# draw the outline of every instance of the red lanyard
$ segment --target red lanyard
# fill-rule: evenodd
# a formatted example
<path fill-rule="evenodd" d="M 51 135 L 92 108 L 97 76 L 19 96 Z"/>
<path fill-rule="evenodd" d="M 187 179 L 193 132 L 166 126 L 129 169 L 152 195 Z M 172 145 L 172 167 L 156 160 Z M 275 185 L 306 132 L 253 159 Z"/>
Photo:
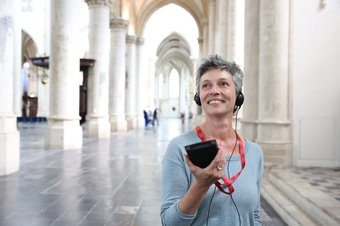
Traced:
<path fill-rule="evenodd" d="M 234 188 L 232 185 L 232 184 L 239 176 L 243 170 L 245 166 L 245 160 L 244 145 L 243 141 L 237 133 L 236 132 L 236 136 L 238 143 L 239 141 L 239 150 L 241 159 L 241 163 L 242 167 L 240 171 L 230 179 L 229 180 L 225 174 L 222 178 L 222 179 L 224 183 L 223 184 L 218 181 L 215 182 L 216 187 L 222 192 L 229 195 L 233 193 L 234 192 Z M 198 135 L 198 136 L 202 141 L 202 142 L 206 141 L 205 137 L 200 127 L 198 125 L 195 129 Z M 229 192 L 224 189 L 223 187 L 227 187 L 229 190 Z"/>

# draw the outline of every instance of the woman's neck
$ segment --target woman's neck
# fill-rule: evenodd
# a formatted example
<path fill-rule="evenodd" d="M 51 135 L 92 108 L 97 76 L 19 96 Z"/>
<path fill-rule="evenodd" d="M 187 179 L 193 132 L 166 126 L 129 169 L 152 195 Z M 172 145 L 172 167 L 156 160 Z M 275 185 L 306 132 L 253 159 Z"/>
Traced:
<path fill-rule="evenodd" d="M 205 135 L 207 140 L 214 139 L 215 139 L 226 142 L 231 139 L 234 140 L 236 136 L 234 130 L 232 126 L 232 120 L 230 119 L 225 118 L 225 119 L 214 120 L 210 119 L 205 120 L 201 126 L 202 129 L 204 134 Z"/>
<path fill-rule="evenodd" d="M 209 119 L 204 121 L 202 125 L 200 126 L 204 135 L 206 139 L 207 140 L 211 140 L 215 139 L 217 142 L 219 149 L 223 149 L 223 156 L 227 156 L 231 154 L 238 155 L 238 151 L 239 151 L 238 147 L 236 146 L 237 142 L 237 138 L 236 133 L 232 126 L 232 121 L 231 119 L 227 120 L 228 119 L 222 120 L 209 120 Z"/>

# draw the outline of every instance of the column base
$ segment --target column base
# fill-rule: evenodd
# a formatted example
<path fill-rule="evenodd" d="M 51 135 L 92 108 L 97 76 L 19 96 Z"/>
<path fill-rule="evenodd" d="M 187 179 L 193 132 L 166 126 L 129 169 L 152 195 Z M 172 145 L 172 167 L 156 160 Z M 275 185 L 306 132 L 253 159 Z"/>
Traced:
<path fill-rule="evenodd" d="M 257 137 L 256 142 L 260 145 L 264 152 L 265 163 L 266 162 L 270 164 L 289 165 L 292 163 L 292 142 L 290 136 L 290 122 L 270 122 L 258 121 Z"/>
<path fill-rule="evenodd" d="M 45 146 L 46 149 L 60 149 L 64 150 L 75 149 L 82 149 L 82 128 L 79 124 L 79 120 L 61 120 L 49 119 L 48 124 L 46 129 Z"/>
<path fill-rule="evenodd" d="M 129 115 L 131 116 L 127 116 L 127 121 L 126 119 L 127 123 L 127 129 L 133 129 L 137 127 L 137 116 L 135 116 Z"/>
<path fill-rule="evenodd" d="M 88 120 L 87 124 L 87 129 L 88 137 L 93 138 L 109 138 L 110 136 L 110 124 L 108 120 L 108 118 L 102 118 L 90 117 Z"/>
<path fill-rule="evenodd" d="M 292 164 L 292 145 L 291 143 L 281 144 L 277 144 L 271 143 L 273 144 L 266 143 L 259 141 L 255 142 L 261 147 L 264 153 L 264 161 L 266 165 L 282 165 L 286 166 Z"/>
<path fill-rule="evenodd" d="M 125 118 L 126 117 L 116 116 L 111 116 L 110 121 L 111 127 L 111 131 L 114 132 L 122 132 L 127 131 L 127 122 Z"/>
<path fill-rule="evenodd" d="M 246 121 L 241 120 L 241 132 L 242 136 L 250 140 L 254 141 L 256 139 L 257 135 L 257 125 L 255 121 L 254 122 Z"/>
<path fill-rule="evenodd" d="M 4 133 L 0 132 L 0 176 L 5 175 L 7 175 L 18 171 L 20 166 L 20 135 L 18 131 L 13 131 L 11 132 L 6 132 Z"/>

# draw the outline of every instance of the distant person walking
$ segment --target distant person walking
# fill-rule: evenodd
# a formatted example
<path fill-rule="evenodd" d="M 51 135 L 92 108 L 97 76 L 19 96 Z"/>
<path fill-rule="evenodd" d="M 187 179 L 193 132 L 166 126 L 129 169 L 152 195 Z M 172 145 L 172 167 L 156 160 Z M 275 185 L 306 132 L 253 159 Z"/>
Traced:
<path fill-rule="evenodd" d="M 182 122 L 182 125 L 186 124 L 185 123 L 185 112 L 182 112 L 180 117 Z"/>
<path fill-rule="evenodd" d="M 158 108 L 156 108 L 153 113 L 153 118 L 152 125 L 154 126 L 157 121 L 157 126 L 159 126 L 158 113 Z"/>
<path fill-rule="evenodd" d="M 145 123 L 145 129 L 148 125 L 148 114 L 146 110 L 143 110 L 144 117 Z"/>

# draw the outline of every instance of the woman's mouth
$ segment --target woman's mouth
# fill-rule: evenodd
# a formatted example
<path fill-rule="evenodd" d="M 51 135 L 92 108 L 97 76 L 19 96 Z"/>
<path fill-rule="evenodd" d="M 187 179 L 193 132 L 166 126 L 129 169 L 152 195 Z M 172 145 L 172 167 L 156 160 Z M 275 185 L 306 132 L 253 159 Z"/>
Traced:
<path fill-rule="evenodd" d="M 222 100 L 210 100 L 206 103 L 211 104 L 219 104 L 226 103 Z"/>

